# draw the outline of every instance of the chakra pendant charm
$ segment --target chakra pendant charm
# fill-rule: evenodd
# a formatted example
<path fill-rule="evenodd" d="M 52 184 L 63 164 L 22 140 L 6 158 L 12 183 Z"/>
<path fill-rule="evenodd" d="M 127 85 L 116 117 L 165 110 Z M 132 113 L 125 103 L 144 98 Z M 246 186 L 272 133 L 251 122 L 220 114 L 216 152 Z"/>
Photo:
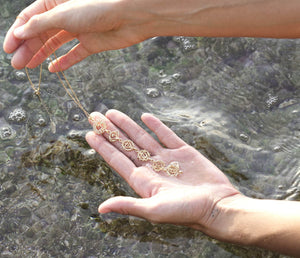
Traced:
<path fill-rule="evenodd" d="M 122 149 L 129 152 L 131 151 L 135 151 L 137 155 L 137 159 L 143 162 L 149 162 L 152 169 L 156 172 L 165 172 L 167 175 L 176 177 L 182 173 L 179 166 L 179 163 L 176 161 L 171 162 L 167 167 L 164 161 L 152 159 L 149 151 L 144 149 L 140 150 L 135 146 L 134 142 L 128 139 L 124 140 L 119 137 L 119 131 L 116 130 L 112 131 L 108 129 L 106 124 L 104 120 L 100 118 L 96 117 L 89 117 L 89 119 L 92 123 L 93 129 L 94 132 L 99 135 L 108 134 L 108 140 L 111 142 L 120 142 Z"/>
<path fill-rule="evenodd" d="M 119 132 L 117 131 L 112 131 L 109 135 L 109 141 L 112 142 L 118 141 L 120 139 L 119 136 Z"/>
<path fill-rule="evenodd" d="M 131 151 L 135 149 L 134 143 L 130 140 L 124 140 L 122 143 L 122 145 L 123 149 L 127 151 Z"/>
<path fill-rule="evenodd" d="M 146 150 L 140 150 L 139 152 L 138 150 L 137 156 L 139 160 L 144 161 L 148 161 L 150 158 L 150 153 Z"/>
<path fill-rule="evenodd" d="M 179 163 L 177 162 L 171 162 L 166 168 L 166 173 L 170 176 L 175 176 L 175 177 L 182 173 L 181 169 L 180 171 Z"/>
<path fill-rule="evenodd" d="M 102 133 L 106 132 L 106 127 L 107 129 L 106 123 L 101 119 L 98 120 L 93 123 L 93 131 L 97 134 L 104 134 Z"/>

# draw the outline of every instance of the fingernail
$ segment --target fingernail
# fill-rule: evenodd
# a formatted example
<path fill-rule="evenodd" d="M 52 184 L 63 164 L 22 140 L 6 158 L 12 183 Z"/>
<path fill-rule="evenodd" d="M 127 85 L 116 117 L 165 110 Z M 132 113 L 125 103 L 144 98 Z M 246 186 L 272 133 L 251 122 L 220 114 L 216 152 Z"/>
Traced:
<path fill-rule="evenodd" d="M 22 38 L 24 35 L 24 26 L 21 26 L 17 28 L 14 30 L 14 36 L 18 38 Z"/>

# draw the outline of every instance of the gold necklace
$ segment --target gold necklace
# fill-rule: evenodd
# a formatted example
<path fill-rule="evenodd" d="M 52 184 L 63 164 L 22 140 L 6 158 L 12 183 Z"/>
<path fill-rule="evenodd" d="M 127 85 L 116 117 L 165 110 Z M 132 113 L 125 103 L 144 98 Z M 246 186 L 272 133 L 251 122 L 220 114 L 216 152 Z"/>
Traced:
<path fill-rule="evenodd" d="M 143 162 L 149 162 L 152 169 L 156 172 L 164 172 L 171 176 L 179 176 L 182 172 L 179 167 L 179 163 L 176 161 L 171 162 L 167 167 L 165 162 L 161 160 L 156 160 L 152 158 L 150 152 L 144 149 L 141 150 L 135 146 L 132 140 L 126 139 L 121 139 L 119 136 L 119 131 L 116 130 L 112 131 L 107 129 L 107 125 L 104 120 L 98 117 L 94 117 L 90 116 L 89 119 L 91 122 L 93 127 L 93 131 L 98 135 L 102 135 L 107 134 L 108 136 L 108 140 L 113 143 L 116 142 L 120 143 L 122 149 L 129 152 L 134 151 L 137 155 L 137 159 Z"/>
<path fill-rule="evenodd" d="M 86 110 L 81 103 L 75 92 L 72 87 L 58 63 L 58 71 L 55 72 L 60 82 L 67 93 L 74 102 L 83 112 L 88 119 L 92 124 L 94 133 L 98 135 L 107 135 L 107 139 L 112 143 L 119 142 L 122 149 L 128 152 L 135 152 L 137 156 L 137 159 L 143 162 L 148 162 L 153 170 L 156 172 L 164 172 L 170 176 L 177 176 L 183 173 L 181 172 L 178 161 L 174 161 L 167 165 L 164 161 L 160 160 L 156 160 L 152 158 L 150 152 L 144 149 L 141 150 L 135 146 L 134 142 L 128 139 L 124 140 L 119 137 L 119 131 L 116 130 L 114 131 L 109 130 L 104 120 L 100 118 L 96 117 L 92 117 Z M 40 66 L 39 82 L 36 88 L 29 76 L 28 69 L 25 67 L 26 74 L 30 83 L 31 87 L 36 95 L 37 95 L 41 103 L 49 115 L 51 123 L 51 130 L 55 132 L 55 130 L 52 130 L 54 122 L 47 107 L 43 101 L 40 95 L 40 89 L 42 74 L 42 63 Z M 57 61 L 57 57 L 54 50 L 52 51 L 55 58 Z M 64 83 L 59 73 L 61 73 L 66 83 Z M 53 62 L 51 55 L 49 55 L 51 62 Z"/>

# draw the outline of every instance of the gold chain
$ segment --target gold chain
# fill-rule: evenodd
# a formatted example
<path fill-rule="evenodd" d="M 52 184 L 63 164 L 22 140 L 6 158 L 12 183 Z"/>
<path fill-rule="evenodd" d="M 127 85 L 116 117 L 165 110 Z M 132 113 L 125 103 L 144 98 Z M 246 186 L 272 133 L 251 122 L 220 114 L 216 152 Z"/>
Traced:
<path fill-rule="evenodd" d="M 47 106 L 41 97 L 40 92 L 40 88 L 42 77 L 42 63 L 40 66 L 39 80 L 38 85 L 36 88 L 29 75 L 29 73 L 27 67 L 25 67 L 25 71 L 30 84 L 34 92 L 37 96 L 41 104 L 49 116 L 50 122 L 50 128 L 53 134 L 54 133 L 56 132 L 56 124 L 53 118 L 52 117 L 50 112 Z"/>
<path fill-rule="evenodd" d="M 131 150 L 137 154 L 137 159 L 143 162 L 149 162 L 153 170 L 157 172 L 164 172 L 171 176 L 179 176 L 182 172 L 179 167 L 179 163 L 176 161 L 171 162 L 170 164 L 166 166 L 165 162 L 161 160 L 156 160 L 152 158 L 150 153 L 148 150 L 142 149 L 143 150 L 138 149 L 132 141 L 128 139 L 124 140 L 119 137 L 119 131 L 115 130 L 114 131 L 107 129 L 107 125 L 103 119 L 96 117 L 91 117 L 90 115 L 89 120 L 92 122 L 93 130 L 96 134 L 100 135 L 107 134 L 108 136 L 108 140 L 113 143 L 114 142 L 119 142 L 123 150 L 130 152 Z"/>
<path fill-rule="evenodd" d="M 152 169 L 156 172 L 164 172 L 171 176 L 179 176 L 182 172 L 177 161 L 173 161 L 167 166 L 164 161 L 160 160 L 156 160 L 152 158 L 150 152 L 144 149 L 141 150 L 136 147 L 132 140 L 127 140 L 129 139 L 124 140 L 119 137 L 119 131 L 116 130 L 114 131 L 109 130 L 104 120 L 99 118 L 95 118 L 91 117 L 89 113 L 85 109 L 81 103 L 71 85 L 67 79 L 60 66 L 58 61 L 58 71 L 55 72 L 60 82 L 69 96 L 75 103 L 84 113 L 88 119 L 92 122 L 93 130 L 96 134 L 101 135 L 107 133 L 109 142 L 119 142 L 123 150 L 130 152 L 131 150 L 137 154 L 137 159 L 143 162 L 149 162 Z M 49 115 L 51 122 L 51 128 L 53 128 L 53 122 L 55 126 L 55 124 L 51 118 L 50 113 L 47 107 L 42 100 L 40 94 L 40 87 L 42 75 L 42 65 L 41 63 L 40 68 L 39 82 L 38 87 L 35 87 L 29 75 L 27 68 L 25 67 L 26 74 L 32 88 Z M 66 82 L 66 85 L 59 74 L 59 72 L 61 73 Z M 57 57 L 53 49 L 53 55 L 57 61 Z M 53 62 L 51 55 L 49 55 L 51 62 Z"/>

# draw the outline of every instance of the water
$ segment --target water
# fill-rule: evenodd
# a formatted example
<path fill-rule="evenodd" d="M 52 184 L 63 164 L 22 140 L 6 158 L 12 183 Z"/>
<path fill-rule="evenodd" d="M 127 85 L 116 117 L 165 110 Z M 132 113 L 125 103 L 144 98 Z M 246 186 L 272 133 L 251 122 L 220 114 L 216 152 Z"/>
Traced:
<path fill-rule="evenodd" d="M 167 37 L 151 39 L 127 49 L 95 55 L 65 72 L 83 104 L 89 112 L 96 110 L 103 112 L 111 108 L 119 109 L 137 121 L 143 112 L 153 112 L 186 141 L 205 155 L 226 173 L 234 185 L 249 197 L 300 200 L 299 162 L 300 152 L 300 89 L 299 84 L 300 40 L 198 38 Z M 141 219 L 114 214 L 98 215 L 97 205 L 112 195 L 134 195 L 133 191 L 110 169 L 96 153 L 89 148 L 84 139 L 85 133 L 91 129 L 82 113 L 66 94 L 55 75 L 49 74 L 44 67 L 41 95 L 49 110 L 49 114 L 33 93 L 23 71 L 15 71 L 10 65 L 11 56 L 1 50 L 0 57 L 0 153 L 0 227 L 0 257 L 114 257 L 279 257 L 278 254 L 252 248 L 246 248 L 218 242 L 198 232 L 187 228 L 169 225 L 154 225 Z M 2 1 L 0 16 L 0 41 L 2 45 L 5 32 L 21 9 L 31 1 Z M 29 72 L 35 83 L 38 79 L 39 69 Z M 55 134 L 51 121 L 56 123 Z"/>

